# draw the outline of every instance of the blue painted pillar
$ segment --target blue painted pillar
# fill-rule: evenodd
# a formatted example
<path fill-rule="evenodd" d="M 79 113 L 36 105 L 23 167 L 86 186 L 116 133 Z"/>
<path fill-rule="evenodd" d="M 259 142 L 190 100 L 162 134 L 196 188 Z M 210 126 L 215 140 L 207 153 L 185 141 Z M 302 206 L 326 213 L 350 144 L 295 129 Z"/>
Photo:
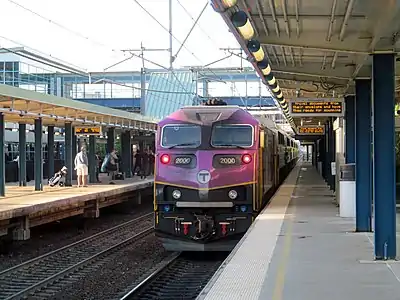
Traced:
<path fill-rule="evenodd" d="M 72 146 L 73 148 L 72 141 L 73 136 L 72 133 L 72 123 L 65 123 L 65 166 L 67 167 L 68 171 L 66 178 L 65 185 L 68 186 L 72 186 L 72 175 L 74 172 L 73 160 L 72 155 Z"/>
<path fill-rule="evenodd" d="M 326 183 L 327 181 L 327 176 L 328 174 L 327 169 L 328 147 L 328 135 L 329 127 L 327 122 L 325 125 L 325 133 L 323 141 L 323 147 L 324 151 L 323 156 L 324 161 L 323 164 L 323 177 L 325 180 Z"/>
<path fill-rule="evenodd" d="M 321 167 L 321 172 L 323 179 L 326 179 L 326 141 L 326 134 L 320 139 L 319 144 L 318 150 L 319 154 L 319 157 L 322 164 Z M 326 124 L 325 127 L 326 129 Z"/>
<path fill-rule="evenodd" d="M 335 179 L 335 175 L 332 175 L 332 170 L 331 163 L 335 161 L 336 159 L 336 147 L 335 132 L 333 128 L 333 118 L 331 117 L 329 121 L 329 133 L 328 131 L 329 137 L 329 155 L 330 159 L 329 164 L 329 170 L 330 186 L 331 190 L 335 191 L 336 185 Z"/>
<path fill-rule="evenodd" d="M 107 138 L 107 153 L 111 153 L 115 146 L 115 128 L 113 127 L 109 128 L 108 127 Z"/>
<path fill-rule="evenodd" d="M 317 166 L 317 142 L 314 142 L 313 146 L 312 144 L 312 163 L 316 168 Z"/>
<path fill-rule="evenodd" d="M 97 169 L 96 162 L 96 136 L 92 135 L 89 136 L 88 162 L 89 166 L 88 165 L 89 173 L 89 182 L 91 183 L 95 183 L 97 182 L 96 177 L 96 167 Z"/>
<path fill-rule="evenodd" d="M 372 140 L 371 131 L 371 112 L 372 107 L 371 98 L 371 80 L 367 79 L 356 79 L 356 103 L 355 107 L 356 125 L 356 232 L 368 232 L 372 231 L 371 223 L 372 213 L 372 149 L 371 144 Z"/>
<path fill-rule="evenodd" d="M 314 141 L 313 150 L 314 160 L 315 167 L 318 171 L 318 146 L 319 140 Z"/>
<path fill-rule="evenodd" d="M 327 183 L 330 188 L 331 188 L 331 150 L 332 144 L 331 135 L 332 125 L 330 122 L 330 120 L 328 120 L 327 123 L 327 147 L 326 151 L 327 155 Z"/>
<path fill-rule="evenodd" d="M 374 166 L 373 170 L 374 186 L 374 202 L 375 224 L 374 228 L 375 234 L 375 256 L 377 260 L 386 259 L 395 259 L 396 255 L 396 214 L 395 167 L 396 163 L 395 154 L 395 126 L 394 113 L 395 99 L 394 95 L 395 91 L 395 59 L 394 54 L 375 54 L 373 57 L 373 79 L 372 83 L 373 87 L 374 137 Z"/>
<path fill-rule="evenodd" d="M 35 146 L 34 157 L 34 169 L 35 187 L 35 191 L 42 191 L 43 189 L 43 146 L 42 139 L 43 133 L 42 120 L 43 119 L 39 118 L 34 120 L 34 126 Z"/>
<path fill-rule="evenodd" d="M 325 180 L 326 183 L 329 184 L 328 178 L 329 170 L 328 163 L 329 165 L 329 124 L 330 123 L 326 122 L 325 127 L 325 134 L 323 142 L 323 156 L 324 160 L 323 167 L 323 176 Z"/>
<path fill-rule="evenodd" d="M 5 145 L 5 131 L 4 114 L 0 112 L 0 196 L 4 197 L 5 195 L 5 153 L 4 149 Z"/>
<path fill-rule="evenodd" d="M 355 98 L 353 95 L 345 96 L 345 164 L 351 163 L 355 163 Z"/>
<path fill-rule="evenodd" d="M 25 186 L 27 185 L 26 166 L 26 124 L 22 123 L 19 123 L 19 162 L 18 166 L 19 178 L 19 186 Z"/>
<path fill-rule="evenodd" d="M 55 156 L 54 145 L 54 126 L 48 126 L 47 130 L 48 134 L 48 178 L 51 178 L 53 175 L 55 170 L 54 163 Z"/>

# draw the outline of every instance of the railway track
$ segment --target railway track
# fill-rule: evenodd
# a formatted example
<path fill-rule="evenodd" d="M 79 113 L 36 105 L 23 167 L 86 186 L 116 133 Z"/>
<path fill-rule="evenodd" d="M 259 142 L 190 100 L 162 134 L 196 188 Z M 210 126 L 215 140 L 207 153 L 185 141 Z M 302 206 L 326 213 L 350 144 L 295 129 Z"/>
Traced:
<path fill-rule="evenodd" d="M 45 299 L 50 297 L 61 290 L 67 285 L 98 269 L 98 264 L 104 261 L 109 256 L 153 232 L 153 213 L 149 213 L 137 218 L 129 221 L 81 240 L 18 265 L 0 272 L 0 299 L 10 300 L 13 299 L 22 299 L 28 297 L 28 299 Z"/>
<path fill-rule="evenodd" d="M 120 300 L 154 300 L 158 299 L 183 300 L 195 299 L 208 282 L 219 267 L 228 255 L 228 253 L 219 253 L 215 252 L 211 254 L 203 253 L 175 253 L 163 264 L 157 270 L 122 297 Z"/>

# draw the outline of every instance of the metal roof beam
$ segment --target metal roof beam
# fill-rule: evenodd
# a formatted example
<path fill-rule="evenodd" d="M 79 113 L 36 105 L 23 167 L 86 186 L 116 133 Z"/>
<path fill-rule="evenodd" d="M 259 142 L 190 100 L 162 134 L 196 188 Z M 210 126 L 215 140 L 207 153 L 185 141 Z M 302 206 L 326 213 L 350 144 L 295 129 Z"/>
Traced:
<path fill-rule="evenodd" d="M 319 77 L 311 76 L 306 73 L 302 74 L 296 73 L 298 74 L 284 73 L 280 73 L 276 75 L 276 77 L 279 83 L 279 86 L 283 89 L 288 88 L 292 89 L 293 88 L 293 84 L 287 84 L 281 81 L 284 80 L 307 84 L 319 84 L 320 82 Z M 344 79 L 334 78 L 330 77 L 332 78 L 327 78 L 327 83 L 332 84 L 346 84 L 348 81 L 348 79 Z M 322 77 L 324 76 L 319 76 Z"/>
<path fill-rule="evenodd" d="M 323 20 L 331 18 L 331 14 L 313 14 L 301 13 L 303 14 L 298 14 L 299 19 L 304 20 L 304 19 L 308 20 Z M 255 19 L 260 19 L 261 17 L 265 19 L 272 19 L 274 15 L 266 13 L 260 14 L 259 14 L 251 13 L 253 14 L 249 14 Z M 366 17 L 367 16 L 360 14 L 356 14 L 358 15 L 352 15 L 350 16 L 350 20 L 355 19 L 365 19 Z M 346 16 L 343 14 L 335 14 L 332 16 L 336 19 L 342 19 Z M 288 18 L 295 19 L 297 18 L 297 15 L 292 13 L 288 13 L 287 16 Z M 275 14 L 276 19 L 277 18 L 284 18 L 284 14 Z"/>
<path fill-rule="evenodd" d="M 343 79 L 350 79 L 354 71 L 354 65 L 346 66 L 341 65 L 333 69 L 329 68 L 321 69 L 321 63 L 307 63 L 301 68 L 296 67 L 291 65 L 275 67 L 273 68 L 274 73 L 278 73 L 300 75 L 312 77 L 321 77 Z M 279 75 L 277 77 L 279 80 Z"/>
<path fill-rule="evenodd" d="M 358 54 L 369 54 L 370 37 L 360 37 L 359 34 L 349 32 L 345 40 L 341 41 L 337 39 L 333 39 L 330 41 L 326 41 L 326 34 L 323 32 L 305 32 L 301 34 L 300 38 L 292 38 L 285 36 L 276 37 L 278 36 L 269 36 L 261 35 L 258 39 L 262 45 L 279 46 L 315 50 L 331 52 L 340 52 Z"/>

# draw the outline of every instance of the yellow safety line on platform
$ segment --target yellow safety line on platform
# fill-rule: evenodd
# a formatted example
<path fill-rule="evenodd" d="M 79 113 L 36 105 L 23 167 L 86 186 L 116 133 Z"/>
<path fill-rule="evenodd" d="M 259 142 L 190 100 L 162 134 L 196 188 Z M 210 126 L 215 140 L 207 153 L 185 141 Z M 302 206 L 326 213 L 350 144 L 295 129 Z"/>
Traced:
<path fill-rule="evenodd" d="M 286 219 L 289 223 L 288 222 L 283 248 L 283 253 L 278 267 L 275 284 L 272 300 L 282 300 L 283 292 L 285 281 L 286 270 L 288 259 L 289 261 L 289 256 L 291 248 L 292 241 L 293 227 L 293 220 L 295 213 L 295 208 L 293 205 L 293 211 L 288 219 Z M 286 216 L 289 214 L 286 212 Z M 290 205 L 290 202 L 287 204 Z"/>

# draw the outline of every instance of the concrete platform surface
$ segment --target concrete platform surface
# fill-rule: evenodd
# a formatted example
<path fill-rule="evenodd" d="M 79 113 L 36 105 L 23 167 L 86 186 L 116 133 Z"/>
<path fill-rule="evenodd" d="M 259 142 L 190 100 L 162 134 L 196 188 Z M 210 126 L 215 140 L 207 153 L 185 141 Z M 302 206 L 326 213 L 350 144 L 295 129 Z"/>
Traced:
<path fill-rule="evenodd" d="M 109 197 L 128 192 L 142 189 L 153 186 L 153 176 L 143 180 L 136 176 L 122 181 L 116 180 L 114 185 L 110 185 L 107 177 L 102 176 L 100 179 L 102 183 L 91 184 L 87 187 L 50 187 L 44 184 L 44 191 L 34 191 L 34 187 L 30 185 L 25 187 L 21 187 L 14 185 L 8 185 L 6 188 L 6 197 L 0 197 L 0 220 L 4 220 L 27 215 L 61 206 L 72 205 L 82 202 L 95 199 L 97 197 Z"/>
<path fill-rule="evenodd" d="M 354 233 L 354 220 L 338 218 L 338 208 L 332 204 L 332 193 L 314 167 L 309 164 L 304 164 L 300 167 L 296 167 L 284 184 L 277 192 L 268 208 L 262 212 L 255 223 L 205 288 L 197 299 L 218 300 L 228 299 L 265 300 L 356 300 L 391 300 L 400 299 L 400 262 L 373 262 L 373 243 L 370 234 Z M 297 183 L 292 195 L 288 194 L 294 182 L 293 177 L 299 171 Z"/>

